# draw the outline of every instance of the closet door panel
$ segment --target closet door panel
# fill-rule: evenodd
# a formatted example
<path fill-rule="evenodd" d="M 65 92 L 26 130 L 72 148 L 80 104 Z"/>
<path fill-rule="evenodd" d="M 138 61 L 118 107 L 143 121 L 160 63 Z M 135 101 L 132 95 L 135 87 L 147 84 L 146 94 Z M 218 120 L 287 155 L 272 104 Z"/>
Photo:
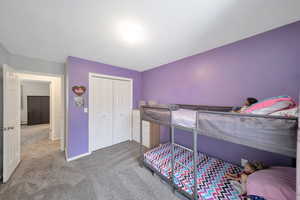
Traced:
<path fill-rule="evenodd" d="M 93 122 L 94 128 L 93 132 L 94 134 L 94 140 L 93 142 L 94 146 L 94 150 L 100 149 L 109 146 L 113 145 L 113 136 L 112 138 L 113 132 L 113 95 L 112 80 L 108 79 L 100 78 L 95 78 L 93 81 L 93 98 L 94 107 L 93 105 L 94 124 Z"/>
<path fill-rule="evenodd" d="M 130 139 L 131 107 L 131 81 L 113 80 L 113 107 L 114 111 L 113 122 L 113 143 L 115 144 L 126 141 Z"/>

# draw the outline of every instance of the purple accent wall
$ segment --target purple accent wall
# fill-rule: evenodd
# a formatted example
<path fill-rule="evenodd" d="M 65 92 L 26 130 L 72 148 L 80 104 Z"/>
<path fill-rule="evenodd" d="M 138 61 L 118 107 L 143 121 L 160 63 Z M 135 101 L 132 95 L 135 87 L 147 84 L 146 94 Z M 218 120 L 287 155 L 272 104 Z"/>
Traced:
<path fill-rule="evenodd" d="M 73 99 L 74 95 L 71 89 L 73 85 L 82 85 L 88 87 L 85 96 L 85 102 L 87 107 L 89 90 L 88 86 L 89 72 L 122 77 L 129 78 L 133 79 L 133 104 L 135 108 L 136 108 L 141 97 L 141 73 L 137 71 L 125 69 L 96 62 L 94 62 L 74 57 L 68 57 L 67 62 L 67 74 L 69 83 L 68 90 L 69 102 L 68 110 L 69 108 L 68 115 L 69 130 L 68 133 L 68 159 L 88 152 L 88 113 L 83 113 L 83 108 L 79 108 L 75 106 Z"/>
<path fill-rule="evenodd" d="M 236 106 L 241 105 L 246 97 L 257 97 L 258 99 L 285 94 L 289 95 L 298 100 L 300 85 L 300 20 L 298 22 L 243 40 L 193 56 L 143 72 L 142 75 L 142 99 L 147 100 L 155 100 L 162 103 L 202 104 L 209 105 L 231 105 Z M 200 151 L 206 152 L 211 155 L 239 164 L 242 157 L 251 160 L 255 159 L 264 161 L 269 164 L 287 165 L 291 165 L 292 159 L 282 156 L 238 145 L 203 137 L 199 138 L 199 147 Z M 191 145 L 191 134 L 185 133 L 176 134 L 176 138 L 179 143 L 189 146 Z M 167 134 L 162 134 L 162 140 L 167 140 Z"/>

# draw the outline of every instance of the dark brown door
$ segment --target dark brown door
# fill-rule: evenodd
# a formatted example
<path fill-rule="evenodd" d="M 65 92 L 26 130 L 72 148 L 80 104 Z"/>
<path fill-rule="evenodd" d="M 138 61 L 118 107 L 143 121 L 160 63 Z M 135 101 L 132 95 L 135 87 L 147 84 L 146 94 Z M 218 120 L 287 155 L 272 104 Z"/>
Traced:
<path fill-rule="evenodd" d="M 27 98 L 27 102 L 28 120 L 28 125 L 46 124 L 49 123 L 50 113 L 50 109 L 49 96 L 28 96 Z"/>

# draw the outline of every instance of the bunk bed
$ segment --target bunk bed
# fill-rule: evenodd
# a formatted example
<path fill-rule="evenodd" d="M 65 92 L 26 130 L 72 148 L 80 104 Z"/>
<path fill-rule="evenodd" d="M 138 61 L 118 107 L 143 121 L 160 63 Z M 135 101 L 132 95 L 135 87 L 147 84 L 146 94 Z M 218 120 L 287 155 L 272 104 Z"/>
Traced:
<path fill-rule="evenodd" d="M 143 120 L 170 127 L 170 143 L 161 145 L 144 153 L 144 148 L 140 144 L 141 164 L 157 174 L 167 182 L 176 190 L 190 199 L 240 199 L 239 193 L 235 189 L 225 177 L 226 173 L 237 173 L 242 170 L 239 166 L 211 157 L 197 151 L 197 143 L 198 135 L 202 135 L 267 151 L 291 157 L 296 157 L 296 150 L 298 119 L 285 117 L 265 115 L 242 114 L 230 112 L 234 107 L 209 106 L 197 105 L 189 105 L 175 104 L 177 105 L 157 106 L 143 106 L 140 108 L 141 114 L 141 124 Z M 174 129 L 182 129 L 193 133 L 193 148 L 189 149 L 174 142 Z M 140 128 L 140 141 L 142 141 L 143 135 L 142 125 Z"/>

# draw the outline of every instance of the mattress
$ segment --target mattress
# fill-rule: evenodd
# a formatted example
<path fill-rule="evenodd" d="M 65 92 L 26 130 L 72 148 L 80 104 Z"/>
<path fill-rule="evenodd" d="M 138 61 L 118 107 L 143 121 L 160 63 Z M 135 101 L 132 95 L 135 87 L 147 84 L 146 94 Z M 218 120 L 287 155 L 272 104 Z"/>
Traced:
<path fill-rule="evenodd" d="M 179 109 L 177 110 L 172 112 L 173 121 L 173 125 L 174 124 L 185 127 L 191 128 L 195 127 L 196 117 L 197 111 L 193 110 L 183 109 Z"/>
<path fill-rule="evenodd" d="M 172 111 L 172 118 L 173 116 L 172 122 L 177 125 L 189 128 L 193 128 L 195 127 L 196 117 L 196 111 L 194 110 L 183 109 L 179 109 L 175 111 Z M 167 110 L 153 109 L 149 108 L 151 109 L 145 109 L 144 112 L 144 118 L 150 120 L 156 120 L 162 122 L 166 123 L 164 124 L 169 124 L 170 120 L 170 112 Z"/>
<path fill-rule="evenodd" d="M 229 163 L 206 155 L 198 152 L 197 169 L 197 173 L 198 191 L 199 199 L 206 200 L 240 200 L 239 192 L 230 184 L 229 180 L 224 177 L 228 173 L 237 173 L 241 172 L 241 168 L 235 165 Z M 192 195 L 193 193 L 194 180 L 193 175 L 193 168 L 192 153 L 182 148 L 175 146 L 175 160 L 174 177 L 174 182 L 178 187 L 179 189 L 184 191 L 188 194 Z M 144 156 L 144 161 L 148 164 L 153 168 L 159 172 L 165 177 L 169 179 L 171 175 L 171 146 L 168 142 L 168 144 L 164 144 L 145 153 Z M 188 167 L 185 167 L 177 163 L 178 162 L 183 164 Z"/>

